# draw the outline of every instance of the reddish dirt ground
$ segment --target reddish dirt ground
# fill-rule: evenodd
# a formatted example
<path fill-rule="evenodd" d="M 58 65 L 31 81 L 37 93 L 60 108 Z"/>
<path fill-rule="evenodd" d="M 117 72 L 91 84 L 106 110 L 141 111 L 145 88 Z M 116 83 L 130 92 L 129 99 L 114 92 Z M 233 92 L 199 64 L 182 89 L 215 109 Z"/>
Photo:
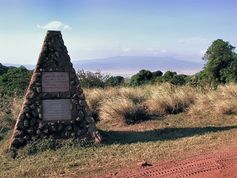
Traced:
<path fill-rule="evenodd" d="M 100 177 L 101 178 L 182 178 L 186 177 L 191 178 L 221 178 L 225 177 L 232 178 L 237 178 L 237 149 L 230 149 L 207 155 L 202 155 L 189 158 L 185 160 L 179 161 L 171 161 L 155 165 L 150 165 L 145 163 L 132 169 L 128 169 L 113 173 L 108 174 Z"/>

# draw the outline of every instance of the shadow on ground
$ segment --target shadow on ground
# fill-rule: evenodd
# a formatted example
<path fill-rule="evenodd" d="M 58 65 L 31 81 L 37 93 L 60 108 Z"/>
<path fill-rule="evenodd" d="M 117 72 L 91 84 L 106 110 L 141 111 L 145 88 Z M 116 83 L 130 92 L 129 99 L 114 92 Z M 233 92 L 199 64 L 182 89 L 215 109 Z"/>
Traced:
<path fill-rule="evenodd" d="M 227 131 L 233 129 L 237 129 L 237 126 L 231 126 L 215 127 L 212 126 L 208 127 L 204 127 L 184 128 L 166 128 L 154 130 L 144 131 L 138 132 L 140 131 L 106 131 L 100 130 L 100 132 L 103 138 L 103 144 L 127 144 L 141 142 L 160 141 L 164 141 L 173 140 L 186 137 L 197 136 L 204 135 L 208 133 L 212 133 L 216 132 Z"/>

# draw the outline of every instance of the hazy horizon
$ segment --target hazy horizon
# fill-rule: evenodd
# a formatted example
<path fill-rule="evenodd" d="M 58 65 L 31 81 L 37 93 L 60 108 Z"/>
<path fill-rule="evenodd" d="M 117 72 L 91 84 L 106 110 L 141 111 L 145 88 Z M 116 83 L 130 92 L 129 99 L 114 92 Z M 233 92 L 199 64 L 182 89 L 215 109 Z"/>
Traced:
<path fill-rule="evenodd" d="M 220 38 L 231 43 L 232 45 L 237 46 L 237 40 L 236 36 L 237 26 L 236 19 L 232 18 L 237 16 L 237 1 L 233 0 L 223 1 L 225 0 L 193 0 L 195 1 L 185 0 L 176 1 L 172 0 L 115 0 L 111 1 L 107 0 L 84 0 L 58 1 L 54 0 L 50 1 L 11 0 L 9 1 L 0 1 L 0 21 L 1 25 L 0 32 L 0 63 L 25 64 L 35 64 L 38 58 L 45 35 L 47 30 L 61 30 L 65 44 L 67 47 L 72 61 L 79 60 L 97 59 L 118 56 L 143 56 L 166 57 L 173 57 L 182 60 L 201 62 L 201 57 L 212 41 Z"/>

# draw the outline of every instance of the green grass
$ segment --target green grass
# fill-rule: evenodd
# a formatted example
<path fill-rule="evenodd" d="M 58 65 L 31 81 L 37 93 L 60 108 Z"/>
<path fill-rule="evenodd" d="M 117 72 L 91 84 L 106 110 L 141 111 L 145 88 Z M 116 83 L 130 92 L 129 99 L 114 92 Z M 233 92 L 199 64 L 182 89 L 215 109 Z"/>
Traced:
<path fill-rule="evenodd" d="M 234 144 L 236 141 L 237 130 L 236 117 L 232 115 L 225 118 L 210 118 L 200 119 L 190 118 L 185 114 L 171 115 L 165 118 L 161 119 L 147 121 L 142 123 L 130 126 L 115 127 L 107 125 L 104 123 L 99 123 L 98 126 L 104 139 L 103 143 L 97 146 L 81 145 L 70 140 L 64 140 L 56 143 L 51 140 L 44 140 L 34 144 L 29 145 L 20 150 L 16 159 L 12 159 L 6 152 L 9 143 L 10 131 L 0 142 L 0 177 L 57 177 L 60 175 L 72 177 L 94 176 L 121 169 L 145 160 L 152 163 L 157 163 L 166 160 L 173 160 L 182 159 L 193 154 L 206 153 L 210 153 L 214 150 L 220 149 L 224 146 Z"/>

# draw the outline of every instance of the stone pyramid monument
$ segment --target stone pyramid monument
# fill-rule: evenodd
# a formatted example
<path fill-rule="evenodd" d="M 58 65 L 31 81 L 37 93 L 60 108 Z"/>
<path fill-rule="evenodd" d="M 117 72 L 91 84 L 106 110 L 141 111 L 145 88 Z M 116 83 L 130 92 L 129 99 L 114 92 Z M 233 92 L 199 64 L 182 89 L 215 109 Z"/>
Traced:
<path fill-rule="evenodd" d="M 100 142 L 100 135 L 96 129 L 94 120 L 87 104 L 82 90 L 74 69 L 71 62 L 60 31 L 48 31 L 46 35 L 40 55 L 35 69 L 32 76 L 24 101 L 22 108 L 17 120 L 11 142 L 10 148 L 19 148 L 34 140 L 45 138 L 53 138 L 57 139 L 64 138 L 75 138 L 93 140 L 96 142 Z"/>

